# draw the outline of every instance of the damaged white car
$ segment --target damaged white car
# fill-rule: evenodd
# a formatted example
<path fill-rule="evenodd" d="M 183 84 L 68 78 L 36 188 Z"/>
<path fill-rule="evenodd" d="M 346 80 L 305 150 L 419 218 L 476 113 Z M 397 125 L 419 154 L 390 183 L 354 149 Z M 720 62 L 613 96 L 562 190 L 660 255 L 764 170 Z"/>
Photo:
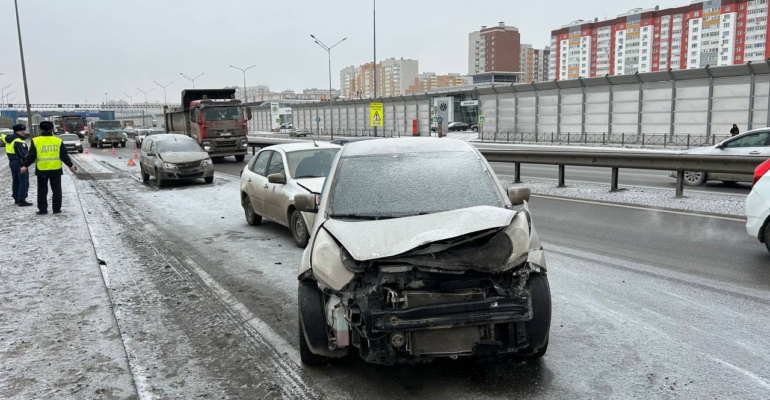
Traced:
<path fill-rule="evenodd" d="M 547 350 L 551 317 L 551 299 L 544 254 L 527 207 L 529 189 L 520 188 L 503 189 L 483 156 L 468 143 L 454 139 L 407 138 L 350 143 L 339 152 L 321 195 L 296 195 L 295 204 L 299 210 L 318 214 L 299 268 L 299 337 L 302 362 L 321 365 L 330 359 L 356 353 L 367 362 L 381 364 L 425 362 L 441 357 L 512 355 L 537 358 L 543 356 Z"/>

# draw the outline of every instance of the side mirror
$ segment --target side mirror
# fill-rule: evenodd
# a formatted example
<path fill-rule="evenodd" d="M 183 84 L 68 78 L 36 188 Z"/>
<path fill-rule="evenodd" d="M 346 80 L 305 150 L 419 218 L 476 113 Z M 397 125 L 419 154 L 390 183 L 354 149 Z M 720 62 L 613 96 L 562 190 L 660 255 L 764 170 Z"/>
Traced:
<path fill-rule="evenodd" d="M 279 173 L 274 173 L 276 174 L 272 174 L 268 175 L 268 181 L 269 183 L 278 184 L 285 184 L 286 180 L 284 175 Z"/>
<path fill-rule="evenodd" d="M 248 120 L 252 120 L 252 116 L 253 117 L 251 108 L 247 107 L 246 108 L 246 112 L 247 118 Z"/>
<path fill-rule="evenodd" d="M 515 206 L 522 205 L 526 202 L 529 202 L 531 194 L 531 190 L 529 188 L 521 187 L 509 187 L 508 190 L 508 196 L 511 203 Z"/>
<path fill-rule="evenodd" d="M 149 157 L 154 157 L 155 155 L 155 153 L 147 153 L 146 155 Z"/>
<path fill-rule="evenodd" d="M 316 199 L 317 196 L 313 194 L 299 194 L 294 196 L 294 204 L 296 209 L 301 212 L 317 213 L 318 209 Z"/>

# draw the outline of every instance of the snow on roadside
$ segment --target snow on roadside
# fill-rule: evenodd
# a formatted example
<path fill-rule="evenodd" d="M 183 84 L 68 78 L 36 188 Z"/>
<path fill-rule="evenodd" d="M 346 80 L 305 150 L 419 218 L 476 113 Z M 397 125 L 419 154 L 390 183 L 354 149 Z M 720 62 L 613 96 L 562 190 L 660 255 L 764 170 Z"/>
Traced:
<path fill-rule="evenodd" d="M 567 182 L 567 187 L 557 188 L 556 180 L 539 178 L 522 178 L 523 183 L 515 184 L 512 176 L 499 175 L 499 178 L 504 186 L 525 186 L 531 188 L 533 194 L 557 196 L 572 198 L 638 205 L 659 208 L 672 209 L 739 216 L 744 216 L 745 195 L 720 193 L 716 194 L 694 191 L 685 189 L 685 198 L 677 199 L 673 190 L 645 187 L 621 186 L 622 190 L 618 192 L 610 192 L 608 184 L 598 184 L 583 182 Z"/>

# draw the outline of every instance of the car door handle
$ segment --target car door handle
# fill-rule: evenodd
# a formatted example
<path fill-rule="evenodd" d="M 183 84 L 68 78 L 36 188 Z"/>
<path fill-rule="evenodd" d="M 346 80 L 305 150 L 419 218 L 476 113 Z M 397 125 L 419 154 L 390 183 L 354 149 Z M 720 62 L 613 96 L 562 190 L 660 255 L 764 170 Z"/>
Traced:
<path fill-rule="evenodd" d="M 748 153 L 752 155 L 758 155 L 762 153 L 759 151 L 752 151 Z"/>
<path fill-rule="evenodd" d="M 249 178 L 248 181 L 250 183 L 253 181 Z"/>
<path fill-rule="evenodd" d="M 263 188 L 267 188 L 265 189 L 269 188 L 269 185 L 268 184 L 264 184 Z"/>

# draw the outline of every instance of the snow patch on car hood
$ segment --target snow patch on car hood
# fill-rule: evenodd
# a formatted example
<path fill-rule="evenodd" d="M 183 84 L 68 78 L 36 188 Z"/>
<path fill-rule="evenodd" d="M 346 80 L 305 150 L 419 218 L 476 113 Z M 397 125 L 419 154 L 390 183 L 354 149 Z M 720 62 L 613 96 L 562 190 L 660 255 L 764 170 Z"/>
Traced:
<path fill-rule="evenodd" d="M 204 152 L 170 152 L 168 153 L 161 153 L 160 157 L 164 162 L 173 163 L 184 163 L 189 162 L 200 161 L 206 158 L 207 154 Z"/>
<path fill-rule="evenodd" d="M 326 178 L 322 177 L 320 178 L 307 178 L 297 179 L 296 181 L 298 185 L 304 188 L 310 192 L 316 194 L 320 194 L 321 192 Z"/>
<path fill-rule="evenodd" d="M 324 227 L 336 238 L 355 260 L 364 261 L 400 255 L 423 245 L 442 240 L 454 238 L 469 233 L 509 226 L 517 211 L 488 206 L 474 207 L 432 214 L 376 221 L 350 221 L 331 219 L 324 223 Z"/>

